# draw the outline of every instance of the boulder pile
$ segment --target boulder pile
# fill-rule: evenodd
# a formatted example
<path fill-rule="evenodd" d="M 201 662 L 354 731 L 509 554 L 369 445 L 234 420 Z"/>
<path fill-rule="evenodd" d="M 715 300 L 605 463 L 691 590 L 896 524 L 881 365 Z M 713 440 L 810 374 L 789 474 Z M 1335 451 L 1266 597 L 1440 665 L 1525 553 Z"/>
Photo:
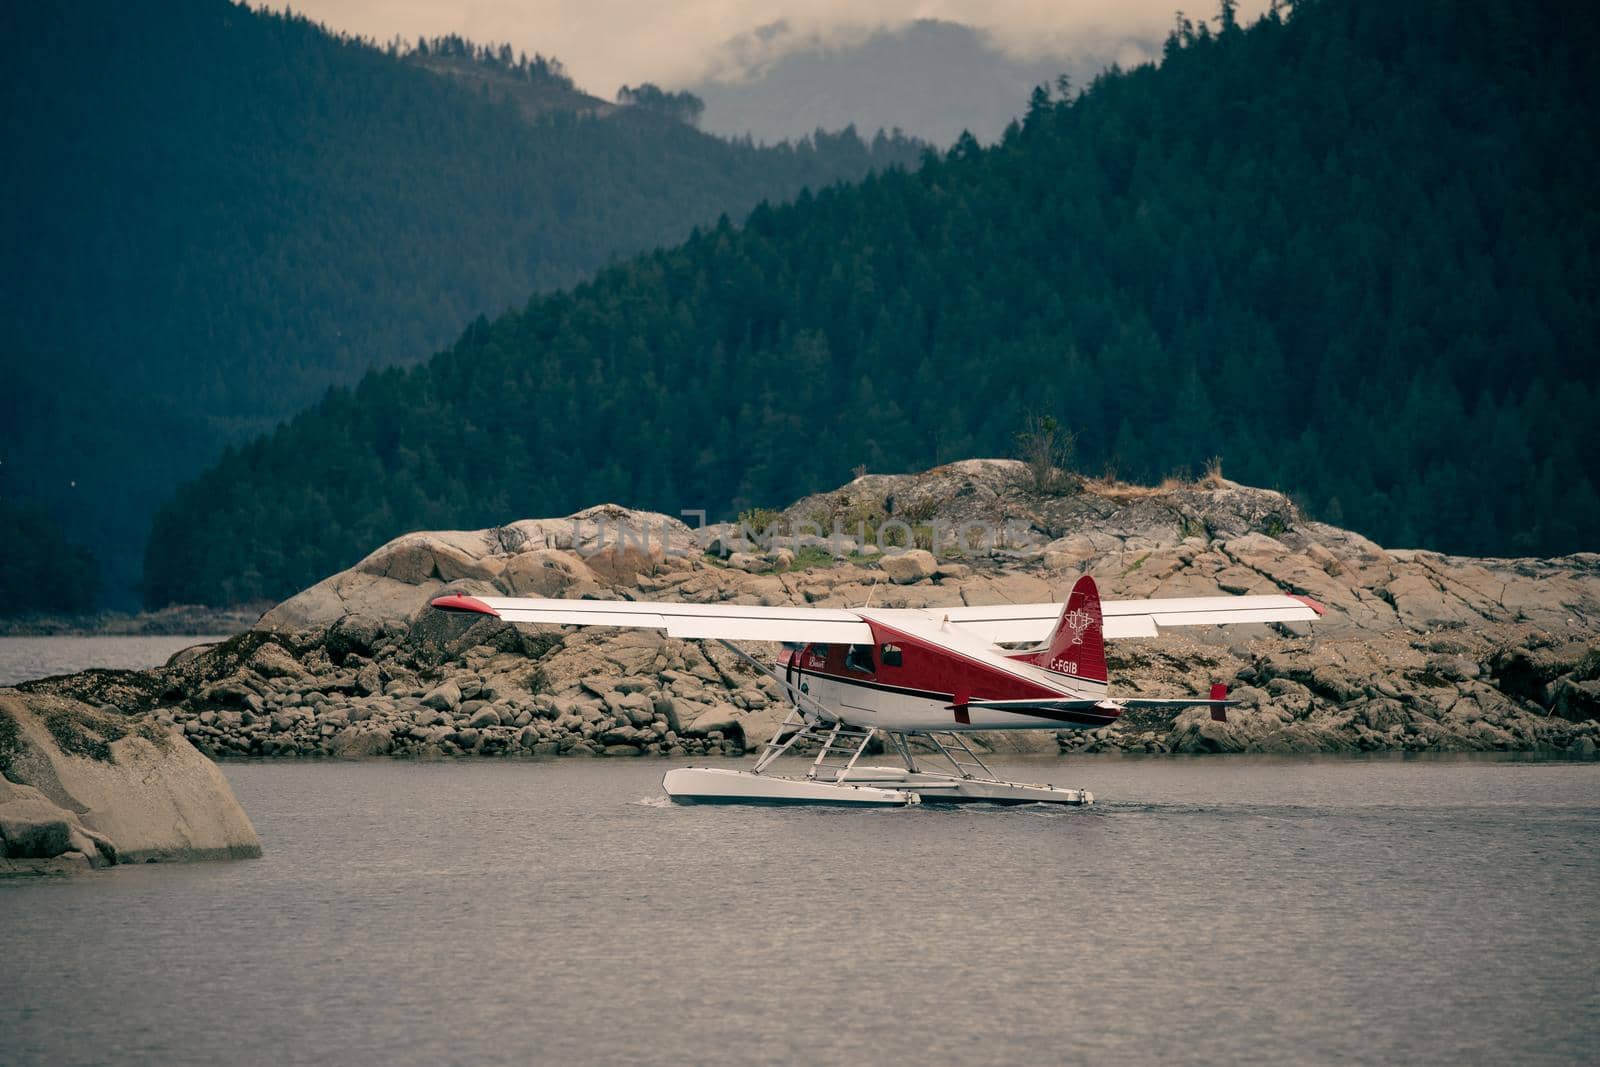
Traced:
<path fill-rule="evenodd" d="M 155 672 L 91 672 L 24 686 L 170 725 L 204 751 L 221 756 L 685 756 L 737 754 L 767 738 L 787 709 L 778 685 L 723 648 L 636 631 L 516 627 L 492 618 L 445 615 L 426 607 L 439 594 L 601 597 L 775 605 L 916 607 L 1061 600 L 1080 572 L 1094 574 L 1106 599 L 1284 592 L 1313 596 L 1329 609 L 1316 627 L 1252 626 L 1112 643 L 1109 650 L 1114 693 L 1186 696 L 1223 680 L 1244 703 L 1223 725 L 1201 711 L 1131 713 L 1109 730 L 987 734 L 986 746 L 1009 751 L 1225 752 L 1540 750 L 1594 756 L 1600 698 L 1600 554 L 1585 553 L 1554 559 L 1464 559 L 1426 551 L 1386 549 L 1352 532 L 1305 519 L 1286 496 L 1214 478 L 1150 488 L 1088 481 L 1061 495 L 1033 492 L 1021 463 L 978 459 L 906 476 L 871 475 L 745 522 L 692 528 L 675 518 L 605 505 L 561 519 L 526 520 L 490 530 L 406 534 L 267 612 L 252 631 L 218 645 L 188 650 Z M 770 660 L 777 646 L 750 650 Z"/>

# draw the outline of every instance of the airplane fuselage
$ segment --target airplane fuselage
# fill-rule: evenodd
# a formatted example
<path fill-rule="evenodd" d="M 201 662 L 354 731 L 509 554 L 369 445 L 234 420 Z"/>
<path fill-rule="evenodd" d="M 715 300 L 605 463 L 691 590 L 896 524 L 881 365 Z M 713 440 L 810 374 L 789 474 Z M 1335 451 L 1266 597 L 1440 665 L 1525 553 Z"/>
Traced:
<path fill-rule="evenodd" d="M 864 609 L 859 613 L 874 633 L 872 644 L 809 644 L 788 654 L 778 665 L 792 682 L 850 724 L 899 732 L 1007 730 L 1012 729 L 1091 729 L 1115 723 L 1121 710 L 1114 706 L 1067 710 L 1046 707 L 998 709 L 968 706 L 968 701 L 1044 701 L 1099 699 L 1106 695 L 1105 685 L 1036 666 L 1026 654 L 1012 653 L 930 624 L 928 634 L 903 626 L 889 626 Z"/>

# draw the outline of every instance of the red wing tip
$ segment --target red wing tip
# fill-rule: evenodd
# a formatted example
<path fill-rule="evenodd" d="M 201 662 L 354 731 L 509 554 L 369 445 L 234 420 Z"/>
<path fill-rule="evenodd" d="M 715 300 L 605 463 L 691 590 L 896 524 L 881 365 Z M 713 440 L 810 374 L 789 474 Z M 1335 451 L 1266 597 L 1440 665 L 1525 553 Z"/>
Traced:
<path fill-rule="evenodd" d="M 483 601 L 471 596 L 461 595 L 448 595 L 433 599 L 430 603 L 431 607 L 447 611 L 478 613 L 498 617 L 498 612 Z"/>
<path fill-rule="evenodd" d="M 1316 600 L 1308 596 L 1296 595 L 1291 594 L 1291 598 L 1300 601 L 1313 610 L 1319 617 L 1325 614 L 1325 606 Z"/>

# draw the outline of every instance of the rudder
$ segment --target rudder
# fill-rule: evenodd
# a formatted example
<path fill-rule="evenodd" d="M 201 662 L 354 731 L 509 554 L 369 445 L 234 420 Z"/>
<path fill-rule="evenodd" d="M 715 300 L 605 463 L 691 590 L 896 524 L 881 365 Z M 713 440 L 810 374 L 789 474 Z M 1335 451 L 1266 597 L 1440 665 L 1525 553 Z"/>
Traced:
<path fill-rule="evenodd" d="M 1098 589 L 1092 577 L 1086 574 L 1079 578 L 1073 587 L 1045 653 L 1035 662 L 1050 671 L 1105 685 L 1108 679 L 1104 648 L 1103 619 Z"/>

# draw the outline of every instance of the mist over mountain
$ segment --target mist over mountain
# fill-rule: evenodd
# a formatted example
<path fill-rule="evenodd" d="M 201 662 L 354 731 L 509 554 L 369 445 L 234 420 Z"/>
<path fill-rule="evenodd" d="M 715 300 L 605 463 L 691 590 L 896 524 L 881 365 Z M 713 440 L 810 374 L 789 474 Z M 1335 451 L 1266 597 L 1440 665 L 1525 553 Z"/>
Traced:
<path fill-rule="evenodd" d="M 644 109 L 618 106 L 581 92 L 556 62 L 449 38 L 386 48 L 333 34 L 306 20 L 209 0 L 142 5 L 90 1 L 8 8 L 8 57 L 0 81 L 5 156 L 0 172 L 0 353 L 7 388 L 0 392 L 0 501 L 45 510 L 107 566 L 111 596 L 132 597 L 150 517 L 175 486 L 216 459 L 227 444 L 247 439 L 371 368 L 424 360 L 477 314 L 495 314 L 539 291 L 572 284 L 611 258 L 682 240 L 694 225 L 917 155 L 920 145 L 829 136 L 769 149 L 731 143 Z"/>
<path fill-rule="evenodd" d="M 1012 57 L 979 29 L 950 22 L 924 19 L 901 25 L 821 38 L 780 21 L 735 38 L 724 46 L 712 75 L 687 87 L 707 103 L 701 127 L 730 137 L 749 133 L 759 141 L 774 142 L 853 125 L 862 132 L 899 129 L 939 145 L 951 145 L 964 129 L 986 143 L 998 138 L 1008 122 L 1021 116 L 1032 88 L 1042 84 L 1054 85 L 1062 73 L 1081 86 L 1114 62 L 1129 64 L 1154 57 L 1160 41 L 1097 41 L 1076 54 L 1026 60 Z"/>
<path fill-rule="evenodd" d="M 1600 223 L 1591 182 L 1600 165 L 1596 22 L 1568 18 L 1564 4 L 1510 0 L 1304 0 L 1245 29 L 1227 4 L 1217 24 L 1182 21 L 1163 47 L 1163 63 L 1103 77 L 1070 100 L 1034 93 L 1023 122 L 990 149 L 966 137 L 947 153 L 700 231 L 683 245 L 614 265 L 584 284 L 473 325 L 428 365 L 373 374 L 228 457 L 178 494 L 158 518 L 145 573 L 150 602 L 281 597 L 349 564 L 402 530 L 473 528 L 610 501 L 671 513 L 697 506 L 724 517 L 837 485 L 856 465 L 892 472 L 1007 451 L 1028 414 L 1049 414 L 1076 431 L 1079 464 L 1149 481 L 1221 457 L 1230 478 L 1290 491 L 1308 512 L 1390 544 L 1477 555 L 1552 555 L 1600 547 L 1600 453 L 1587 438 L 1600 402 Z"/>

